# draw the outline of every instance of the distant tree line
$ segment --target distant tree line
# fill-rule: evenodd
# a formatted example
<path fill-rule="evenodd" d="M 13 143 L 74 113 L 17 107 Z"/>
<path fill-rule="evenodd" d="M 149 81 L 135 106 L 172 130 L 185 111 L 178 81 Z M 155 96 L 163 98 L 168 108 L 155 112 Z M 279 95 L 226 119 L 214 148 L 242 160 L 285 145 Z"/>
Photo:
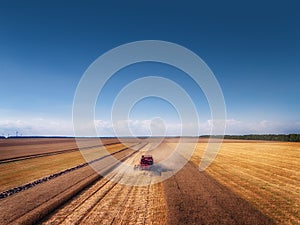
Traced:
<path fill-rule="evenodd" d="M 226 135 L 225 134 L 224 139 L 231 139 L 250 140 L 260 140 L 277 141 L 285 141 L 296 142 L 300 142 L 300 134 L 264 134 L 260 135 L 256 134 L 251 134 L 249 135 Z M 217 138 L 221 136 L 212 136 L 213 138 Z M 210 137 L 207 135 L 203 136 L 200 137 Z"/>
<path fill-rule="evenodd" d="M 230 139 L 249 140 L 259 140 L 278 141 L 285 141 L 296 142 L 300 142 L 300 134 L 264 134 L 260 135 L 256 134 L 251 134 L 249 135 L 226 135 L 225 134 L 224 139 Z M 59 136 L 21 136 L 23 137 L 19 136 L 17 137 L 15 136 L 11 136 L 7 138 L 74 138 L 75 137 L 71 137 L 67 136 L 65 137 Z M 203 135 L 199 137 L 205 138 L 209 138 L 210 136 L 211 135 Z M 211 136 L 213 138 L 222 138 L 222 136 L 214 135 L 216 136 Z M 6 138 L 5 136 L 0 136 L 0 139 L 2 139 Z M 115 138 L 113 137 L 104 137 L 107 138 Z"/>

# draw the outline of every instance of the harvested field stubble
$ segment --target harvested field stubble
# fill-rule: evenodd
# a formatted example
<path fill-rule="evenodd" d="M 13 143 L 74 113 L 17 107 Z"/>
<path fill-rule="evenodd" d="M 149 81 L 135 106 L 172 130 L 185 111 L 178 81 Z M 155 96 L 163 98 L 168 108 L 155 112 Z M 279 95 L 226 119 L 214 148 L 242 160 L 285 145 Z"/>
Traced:
<path fill-rule="evenodd" d="M 88 166 L 78 169 L 49 181 L 36 186 L 32 188 L 16 194 L 7 198 L 0 200 L 0 224 L 7 224 L 11 223 L 20 224 L 31 224 L 35 223 L 61 205 L 72 197 L 76 195 L 97 180 L 101 179 L 101 176 L 98 174 Z M 139 145 L 134 149 L 126 149 L 126 151 L 121 151 L 114 156 L 121 160 L 126 159 L 135 153 L 143 145 Z M 111 165 L 103 162 L 104 165 L 102 173 L 108 173 L 117 165 Z M 104 158 L 104 161 L 109 161 L 109 158 Z M 98 163 L 102 165 L 102 161 Z"/>
<path fill-rule="evenodd" d="M 0 192 L 4 191 L 9 189 L 32 181 L 46 176 L 52 174 L 59 172 L 86 162 L 82 155 L 78 150 L 74 152 L 68 152 L 63 154 L 57 155 L 47 156 L 40 158 L 35 158 L 13 162 L 6 163 L 0 164 Z M 97 147 L 85 150 L 89 156 L 90 160 L 100 157 L 106 154 L 106 152 L 102 150 L 105 148 L 108 151 L 112 153 L 126 147 L 125 145 L 121 144 L 117 144 L 113 145 L 110 145 L 106 147 Z"/>
<path fill-rule="evenodd" d="M 23 138 L 19 139 L 15 138 L 13 139 L 0 139 L 0 162 L 7 159 L 30 156 L 33 156 L 37 154 L 49 154 L 54 153 L 60 151 L 70 150 L 74 150 L 74 151 L 78 149 L 77 142 L 81 147 L 92 147 L 90 146 L 99 147 L 102 145 L 120 142 L 116 139 L 111 138 L 107 139 L 101 139 L 101 143 L 98 138 L 81 138 L 76 140 L 78 141 L 76 142 L 74 138 L 31 138 Z"/>
<path fill-rule="evenodd" d="M 258 209 L 270 217 L 278 224 L 300 224 L 300 143 L 282 142 L 254 142 L 240 141 L 239 143 L 226 141 L 228 142 L 223 143 L 219 153 L 212 165 L 206 171 L 221 183 L 248 201 Z M 199 143 L 197 148 L 192 158 L 193 162 L 198 166 L 206 145 L 205 143 Z"/>
<path fill-rule="evenodd" d="M 116 183 L 100 176 L 88 165 L 77 170 L 71 171 L 56 178 L 0 200 L 0 224 L 18 223 L 29 224 L 44 219 L 43 224 L 173 224 L 273 224 L 273 220 L 279 224 L 300 224 L 299 218 L 300 192 L 300 143 L 240 141 L 231 141 L 225 140 L 215 161 L 205 172 L 199 172 L 197 167 L 207 144 L 205 140 L 200 140 L 191 159 L 177 174 L 170 168 L 165 168 L 160 175 L 145 171 L 137 171 L 126 176 L 122 175 L 122 168 L 117 167 L 107 170 L 109 175 L 123 181 L 127 179 L 141 185 L 147 179 L 152 183 L 166 174 L 174 175 L 164 182 L 148 186 L 133 186 Z M 78 150 L 60 154 L 0 164 L 0 185 L 1 190 L 16 186 L 80 164 L 86 162 Z M 173 152 L 178 139 L 168 139 L 154 150 L 149 152 L 149 147 L 156 143 L 140 143 L 134 148 L 119 152 L 123 148 L 137 144 L 130 141 L 124 144 L 114 144 L 105 148 L 111 153 L 118 152 L 116 156 L 132 166 L 138 164 L 142 154 L 153 154 L 156 166 Z M 39 140 L 31 140 L 30 144 L 23 144 L 24 140 L 16 141 L 11 147 L 13 156 L 26 153 L 25 149 L 33 148 L 33 153 L 39 153 L 38 148 L 42 148 L 42 152 L 50 152 L 68 148 L 74 145 L 73 141 L 59 139 L 56 145 L 47 139 L 44 144 Z M 86 150 L 88 160 L 92 160 L 104 154 L 100 147 L 93 147 Z M 187 139 L 180 156 L 188 157 L 184 150 L 192 148 L 194 144 Z M 0 154 L 3 146 L 5 159 L 10 148 L 7 143 L 0 143 Z M 82 140 L 88 146 L 94 143 Z M 107 143 L 117 140 L 110 139 Z M 19 153 L 20 147 L 24 147 Z"/>
<path fill-rule="evenodd" d="M 74 198 L 56 211 L 42 222 L 42 224 L 166 224 L 166 212 L 164 198 L 162 188 L 162 184 L 157 184 L 145 186 L 137 186 L 125 185 L 111 181 L 103 178 Z M 116 177 L 116 180 L 122 180 L 125 184 L 127 179 L 134 179 L 136 184 L 142 183 L 142 180 L 147 179 L 151 182 L 153 178 L 149 173 L 137 173 L 135 177 L 124 176 L 125 170 L 123 173 L 117 173 L 115 170 L 111 172 L 110 176 Z M 141 154 L 137 154 L 132 157 L 128 158 L 125 162 L 129 164 L 134 164 L 140 158 Z"/>

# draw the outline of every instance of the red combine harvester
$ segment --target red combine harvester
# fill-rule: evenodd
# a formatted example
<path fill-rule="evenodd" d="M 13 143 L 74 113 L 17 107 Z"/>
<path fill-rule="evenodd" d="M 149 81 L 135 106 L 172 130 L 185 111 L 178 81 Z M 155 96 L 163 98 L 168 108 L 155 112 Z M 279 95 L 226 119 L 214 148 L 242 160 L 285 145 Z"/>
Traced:
<path fill-rule="evenodd" d="M 150 170 L 152 165 L 153 165 L 154 161 L 152 156 L 150 155 L 142 155 L 140 162 L 140 169 L 143 170 Z"/>

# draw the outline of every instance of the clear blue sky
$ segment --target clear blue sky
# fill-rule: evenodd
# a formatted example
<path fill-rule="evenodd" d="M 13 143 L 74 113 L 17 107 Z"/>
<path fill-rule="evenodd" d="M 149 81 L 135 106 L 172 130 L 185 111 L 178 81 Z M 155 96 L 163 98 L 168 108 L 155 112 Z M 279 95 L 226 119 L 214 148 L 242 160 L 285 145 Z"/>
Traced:
<path fill-rule="evenodd" d="M 100 55 L 117 46 L 129 42 L 149 39 L 170 41 L 188 48 L 200 56 L 213 71 L 222 88 L 227 107 L 228 127 L 227 134 L 264 133 L 287 133 L 300 132 L 300 3 L 296 1 L 186 1 L 182 2 L 162 1 L 83 1 L 1 1 L 0 8 L 0 134 L 13 134 L 17 130 L 25 135 L 72 135 L 72 102 L 76 87 L 85 70 Z M 208 109 L 200 92 L 194 89 L 193 85 L 176 70 L 159 64 L 153 64 L 124 69 L 123 73 L 129 74 L 126 79 L 115 78 L 115 84 L 103 94 L 106 98 L 102 106 L 110 106 L 118 88 L 136 78 L 142 73 L 156 73 L 161 72 L 167 77 L 171 76 L 188 89 L 191 95 L 200 96 L 196 104 L 204 127 L 210 118 Z M 170 115 L 168 123 L 176 123 L 177 118 L 171 106 L 156 99 L 145 99 L 134 108 L 131 118 L 141 122 L 166 113 Z M 104 135 L 109 135 L 109 125 L 107 112 L 100 107 L 96 118 L 102 121 Z"/>

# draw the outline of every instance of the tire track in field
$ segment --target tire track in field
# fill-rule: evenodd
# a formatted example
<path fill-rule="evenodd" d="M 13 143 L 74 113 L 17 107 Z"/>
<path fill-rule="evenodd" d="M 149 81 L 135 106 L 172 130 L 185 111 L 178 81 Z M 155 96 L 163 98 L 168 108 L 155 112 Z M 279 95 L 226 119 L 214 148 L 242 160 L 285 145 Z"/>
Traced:
<path fill-rule="evenodd" d="M 116 223 L 119 218 L 120 214 L 119 214 L 121 210 L 125 207 L 125 205 L 129 200 L 129 198 L 133 196 L 133 193 L 136 189 L 134 186 L 130 185 L 130 186 L 126 185 L 116 184 L 109 192 L 109 193 L 102 198 L 98 203 L 94 205 L 92 209 L 84 216 L 82 220 L 78 221 L 82 224 L 112 224 Z M 128 177 L 124 178 L 125 171 L 121 174 L 119 173 L 115 175 L 118 177 L 118 182 L 122 179 L 129 179 Z M 133 157 L 128 159 L 125 163 L 133 163 L 138 156 L 137 154 Z M 134 180 L 136 185 L 141 177 L 138 177 Z M 135 198 L 140 195 L 134 194 Z M 138 214 L 135 212 L 135 216 Z M 139 223 L 134 223 L 137 224 Z"/>
<path fill-rule="evenodd" d="M 44 224 L 54 224 L 52 223 L 59 224 L 78 224 L 86 219 L 90 215 L 92 210 L 94 210 L 97 205 L 101 201 L 109 201 L 106 199 L 111 199 L 112 197 L 116 198 L 121 194 L 122 190 L 119 185 L 117 188 L 117 183 L 111 181 L 104 178 L 100 180 L 95 184 L 91 187 L 86 190 L 80 195 L 71 201 L 61 209 L 54 213 L 54 215 Z M 119 174 L 112 172 L 112 177 L 115 177 Z M 121 176 L 117 179 L 119 180 L 123 177 Z M 97 218 L 101 218 L 99 214 Z M 130 160 L 126 160 L 127 162 Z M 118 192 L 115 191 L 118 190 Z"/>
<path fill-rule="evenodd" d="M 116 186 L 117 186 L 117 182 L 113 182 L 104 178 L 98 182 L 93 186 L 97 187 L 100 185 L 100 187 L 95 189 L 97 190 L 96 191 L 92 191 L 94 187 L 89 188 L 86 192 L 85 194 L 89 196 L 85 198 L 85 199 L 78 202 L 78 201 L 73 202 L 71 201 L 69 206 L 65 207 L 68 209 L 69 208 L 73 209 L 75 205 L 75 210 L 71 210 L 71 212 L 67 214 L 63 220 L 58 222 L 61 224 L 70 224 L 68 223 L 77 224 L 81 223 L 86 224 L 83 221 L 87 218 L 99 203 L 101 201 L 106 201 L 103 199 L 109 198 L 111 198 L 106 196 L 112 196 L 112 191 L 115 190 Z M 112 170 L 112 174 L 111 178 L 116 177 L 118 174 L 113 171 Z M 122 190 L 120 190 L 116 193 L 115 197 L 120 195 Z M 65 214 L 67 213 L 63 211 L 65 210 L 61 210 L 60 214 Z M 122 174 L 118 179 L 119 181 L 122 177 Z M 125 162 L 130 160 L 130 158 L 126 160 L 125 161 Z M 137 156 L 135 154 L 133 157 Z M 55 223 L 57 222 L 56 220 Z"/>
<path fill-rule="evenodd" d="M 163 198 L 161 185 L 157 184 L 144 186 L 125 185 L 111 181 L 109 181 L 105 178 L 103 178 L 59 209 L 46 219 L 42 224 L 164 224 L 165 218 L 165 210 Z M 127 172 L 124 170 L 113 170 L 110 175 L 116 181 L 122 180 L 122 183 L 126 183 L 126 179 L 134 179 L 135 184 L 142 183 L 141 180 L 146 179 L 152 180 L 152 177 L 147 174 L 138 172 L 134 177 L 123 175 Z M 125 163 L 133 165 L 139 158 L 142 152 L 133 156 L 124 161 Z M 150 215 L 156 215 L 156 218 Z M 164 206 L 159 207 L 159 204 Z M 140 150 L 142 151 L 146 146 Z"/>

